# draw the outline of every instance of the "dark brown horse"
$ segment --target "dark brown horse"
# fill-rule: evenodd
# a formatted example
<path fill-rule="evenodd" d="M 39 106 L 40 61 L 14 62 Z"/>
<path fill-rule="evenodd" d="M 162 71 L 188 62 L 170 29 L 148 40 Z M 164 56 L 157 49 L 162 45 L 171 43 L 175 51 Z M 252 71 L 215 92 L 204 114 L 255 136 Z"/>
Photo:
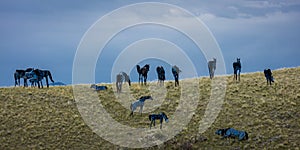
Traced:
<path fill-rule="evenodd" d="M 20 79 L 23 78 L 24 80 L 24 87 L 27 87 L 28 86 L 27 81 L 26 73 L 32 72 L 34 69 L 32 68 L 28 68 L 25 70 L 20 70 L 20 69 L 15 71 L 14 76 L 15 82 L 15 86 L 18 86 L 16 85 L 20 86 Z"/>
<path fill-rule="evenodd" d="M 156 69 L 158 77 L 158 84 L 163 85 L 164 85 L 165 75 L 165 71 L 163 67 L 164 66 L 158 66 Z"/>
<path fill-rule="evenodd" d="M 141 69 L 139 65 L 135 66 L 137 67 L 137 71 L 139 75 L 139 84 L 140 82 L 143 83 L 142 77 L 143 79 L 144 77 L 144 83 L 146 86 L 147 75 L 150 68 L 150 66 L 151 65 L 147 64 L 143 67 Z"/>
<path fill-rule="evenodd" d="M 237 61 L 233 63 L 234 75 L 235 82 L 236 81 L 240 81 L 240 77 L 241 67 L 240 58 L 237 58 Z"/>

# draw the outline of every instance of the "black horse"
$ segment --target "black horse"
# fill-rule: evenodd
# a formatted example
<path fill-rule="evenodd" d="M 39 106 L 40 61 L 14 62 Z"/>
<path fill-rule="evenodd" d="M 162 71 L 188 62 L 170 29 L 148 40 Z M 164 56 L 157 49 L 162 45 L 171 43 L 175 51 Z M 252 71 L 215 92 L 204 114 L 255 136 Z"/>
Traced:
<path fill-rule="evenodd" d="M 131 81 L 129 75 L 128 75 L 124 72 L 120 72 L 118 75 L 117 73 L 116 80 L 117 93 L 121 93 L 122 89 L 122 84 L 125 80 L 126 83 L 127 81 L 130 87 L 131 85 Z"/>
<path fill-rule="evenodd" d="M 165 75 L 165 71 L 163 67 L 162 66 L 158 66 L 156 69 L 158 77 L 158 82 L 160 85 L 164 85 Z"/>
<path fill-rule="evenodd" d="M 160 120 L 160 130 L 162 127 L 162 123 L 164 118 L 166 122 L 168 122 L 168 118 L 166 114 L 163 112 L 159 113 L 161 114 L 153 114 L 149 115 L 149 120 L 151 121 L 150 126 L 150 130 L 152 126 L 152 123 L 155 127 L 155 120 Z"/>
<path fill-rule="evenodd" d="M 240 81 L 241 64 L 240 59 L 240 58 L 237 58 L 237 61 L 233 63 L 234 74 L 234 78 L 237 82 L 237 80 Z"/>
<path fill-rule="evenodd" d="M 141 69 L 139 65 L 136 66 L 138 74 L 139 74 L 139 84 L 140 82 L 143 83 L 142 77 L 143 79 L 144 77 L 144 83 L 146 86 L 147 75 L 150 68 L 150 66 L 151 65 L 147 64 L 143 67 Z"/>
<path fill-rule="evenodd" d="M 26 73 L 32 72 L 34 69 L 35 68 L 28 68 L 25 70 L 21 70 L 19 69 L 15 71 L 14 76 L 15 82 L 15 86 L 18 86 L 16 85 L 20 86 L 20 79 L 23 78 L 24 80 L 24 87 L 27 87 L 28 86 L 27 81 L 28 77 L 26 77 Z"/>
<path fill-rule="evenodd" d="M 175 79 L 175 87 L 178 86 L 179 86 L 179 74 L 181 71 L 176 65 L 172 67 L 172 73 Z"/>
<path fill-rule="evenodd" d="M 274 82 L 274 78 L 273 78 L 271 69 L 265 69 L 264 71 L 264 75 L 265 75 L 267 82 L 267 86 L 269 83 L 269 85 L 273 84 L 271 83 Z"/>
<path fill-rule="evenodd" d="M 38 77 L 38 78 L 42 80 L 44 77 L 46 80 L 46 84 L 48 89 L 49 87 L 48 76 L 49 78 L 50 79 L 52 83 L 54 83 L 54 79 L 53 81 L 51 73 L 49 70 L 45 70 L 35 69 L 34 71 Z"/>

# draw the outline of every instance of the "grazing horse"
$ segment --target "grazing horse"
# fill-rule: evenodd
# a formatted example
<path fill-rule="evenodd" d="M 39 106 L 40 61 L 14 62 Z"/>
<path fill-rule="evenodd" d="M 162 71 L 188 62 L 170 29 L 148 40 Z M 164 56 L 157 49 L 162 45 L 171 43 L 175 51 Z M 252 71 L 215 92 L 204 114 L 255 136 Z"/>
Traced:
<path fill-rule="evenodd" d="M 271 83 L 274 82 L 274 79 L 272 75 L 271 69 L 265 69 L 264 71 L 264 75 L 265 75 L 267 82 L 267 86 L 269 83 L 269 85 L 273 84 Z"/>
<path fill-rule="evenodd" d="M 16 70 L 14 74 L 15 84 L 15 86 L 19 85 L 20 87 L 20 79 L 23 78 L 24 80 L 24 87 L 27 87 L 28 86 L 27 81 L 27 76 L 26 78 L 25 74 L 34 70 L 33 68 L 28 68 L 25 70 Z"/>
<path fill-rule="evenodd" d="M 175 79 L 175 87 L 178 86 L 179 86 L 179 74 L 181 71 L 175 64 L 172 68 L 172 73 Z"/>
<path fill-rule="evenodd" d="M 216 58 L 212 58 L 214 59 L 208 62 L 208 66 L 210 77 L 210 79 L 213 79 L 215 70 L 216 70 Z"/>
<path fill-rule="evenodd" d="M 135 111 L 137 107 L 140 107 L 140 113 L 142 116 L 142 112 L 145 100 L 149 100 L 147 99 L 152 100 L 154 99 L 150 96 L 143 96 L 141 97 L 137 100 L 131 103 L 130 108 L 131 111 L 130 116 L 133 116 L 133 112 Z"/>
<path fill-rule="evenodd" d="M 247 140 L 248 138 L 248 133 L 245 131 L 241 131 L 231 128 L 227 128 L 223 129 L 218 129 L 215 133 L 215 134 L 223 136 L 221 137 L 224 138 L 233 138 L 237 137 L 239 140 L 239 141 L 243 140 Z"/>
<path fill-rule="evenodd" d="M 162 66 L 158 66 L 156 69 L 158 77 L 158 83 L 160 83 L 160 85 L 164 85 L 165 75 L 165 71 L 163 67 Z"/>
<path fill-rule="evenodd" d="M 142 82 L 143 82 L 142 78 L 144 78 L 144 84 L 146 85 L 147 75 L 150 68 L 150 66 L 151 65 L 147 64 L 143 67 L 141 69 L 139 65 L 136 66 L 138 74 L 139 74 L 139 83 Z"/>
<path fill-rule="evenodd" d="M 39 78 L 43 79 L 44 77 L 46 80 L 47 89 L 48 87 L 49 89 L 48 76 L 53 84 L 54 83 L 54 79 L 53 81 L 51 73 L 49 70 L 44 70 L 36 69 L 35 73 L 36 72 L 38 74 Z"/>
<path fill-rule="evenodd" d="M 159 113 L 161 114 L 153 114 L 149 115 L 149 120 L 151 121 L 150 126 L 150 130 L 152 126 L 152 123 L 155 127 L 155 120 L 160 120 L 160 129 L 162 129 L 163 118 L 164 119 L 166 120 L 164 121 L 168 123 L 168 119 L 167 115 L 163 112 Z"/>
<path fill-rule="evenodd" d="M 131 85 L 131 81 L 129 75 L 128 75 L 124 72 L 120 72 L 118 75 L 117 73 L 116 80 L 117 93 L 121 93 L 122 89 L 122 84 L 125 80 L 126 83 L 127 81 L 130 87 Z"/>
<path fill-rule="evenodd" d="M 241 67 L 240 58 L 237 58 L 237 62 L 234 62 L 233 64 L 234 74 L 234 78 L 237 82 L 237 80 L 240 81 L 240 77 Z"/>

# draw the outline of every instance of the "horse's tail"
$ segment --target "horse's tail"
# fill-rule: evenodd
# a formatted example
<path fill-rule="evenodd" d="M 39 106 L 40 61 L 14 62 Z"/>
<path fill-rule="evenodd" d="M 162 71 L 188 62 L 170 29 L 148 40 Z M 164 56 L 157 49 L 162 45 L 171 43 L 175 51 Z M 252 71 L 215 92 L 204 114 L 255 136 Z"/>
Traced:
<path fill-rule="evenodd" d="M 132 104 L 131 102 L 130 106 L 130 110 L 133 111 Z"/>
<path fill-rule="evenodd" d="M 52 78 L 51 72 L 49 71 L 47 71 L 50 79 L 54 84 L 54 80 Z"/>
<path fill-rule="evenodd" d="M 17 78 L 18 80 L 17 76 L 17 72 L 15 72 L 14 75 L 15 83 L 15 87 L 18 83 L 18 81 Z"/>
<path fill-rule="evenodd" d="M 248 140 L 248 134 L 245 130 L 245 140 Z"/>
<path fill-rule="evenodd" d="M 152 121 L 152 115 L 149 115 L 149 120 Z"/>
<path fill-rule="evenodd" d="M 139 65 L 136 65 L 137 71 L 140 75 L 141 72 L 141 69 Z"/>

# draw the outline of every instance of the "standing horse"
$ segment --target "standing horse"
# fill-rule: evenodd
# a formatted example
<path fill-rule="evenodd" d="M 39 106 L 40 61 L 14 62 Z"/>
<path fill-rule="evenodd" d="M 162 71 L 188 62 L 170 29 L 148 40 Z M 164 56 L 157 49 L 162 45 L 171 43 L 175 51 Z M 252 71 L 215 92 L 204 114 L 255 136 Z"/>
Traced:
<path fill-rule="evenodd" d="M 153 114 L 149 115 L 149 120 L 151 121 L 150 126 L 150 130 L 152 126 L 152 123 L 155 127 L 155 120 L 160 120 L 160 129 L 162 129 L 162 123 L 164 118 L 166 123 L 167 122 L 168 124 L 168 119 L 167 115 L 163 112 L 159 113 L 161 114 Z"/>
<path fill-rule="evenodd" d="M 240 81 L 240 77 L 241 67 L 240 58 L 237 58 L 237 62 L 234 62 L 233 64 L 234 74 L 234 78 L 237 82 L 237 80 Z"/>
<path fill-rule="evenodd" d="M 48 87 L 49 89 L 48 76 L 49 78 L 50 79 L 52 83 L 54 83 L 54 79 L 53 81 L 51 73 L 49 70 L 44 70 L 36 69 L 36 71 L 35 71 L 38 75 L 38 77 L 42 79 L 45 78 L 46 80 L 47 89 Z"/>
<path fill-rule="evenodd" d="M 151 65 L 147 64 L 142 68 L 141 69 L 139 65 L 136 66 L 138 74 L 139 74 L 139 83 L 142 81 L 143 82 L 142 78 L 144 78 L 144 83 L 146 86 L 147 75 L 150 68 L 150 66 Z"/>
<path fill-rule="evenodd" d="M 210 79 L 213 79 L 215 70 L 216 70 L 216 58 L 212 58 L 214 59 L 208 62 L 208 66 L 210 77 Z"/>
<path fill-rule="evenodd" d="M 271 69 L 265 69 L 264 71 L 264 75 L 265 75 L 267 82 L 267 86 L 269 83 L 269 85 L 273 84 L 271 83 L 274 82 L 274 79 L 272 75 Z"/>
<path fill-rule="evenodd" d="M 117 73 L 116 80 L 117 93 L 121 93 L 122 89 L 122 84 L 125 80 L 126 83 L 127 81 L 130 87 L 131 85 L 131 81 L 129 75 L 128 75 L 124 72 L 120 72 L 118 75 Z"/>
<path fill-rule="evenodd" d="M 164 85 L 165 75 L 165 71 L 163 67 L 162 66 L 158 66 L 156 69 L 158 77 L 158 82 L 160 85 Z"/>
<path fill-rule="evenodd" d="M 27 81 L 27 76 L 26 78 L 25 74 L 34 70 L 33 68 L 28 68 L 25 70 L 16 70 L 14 74 L 15 84 L 15 86 L 19 85 L 20 87 L 20 79 L 23 78 L 24 80 L 24 87 L 27 87 L 28 86 Z"/>
<path fill-rule="evenodd" d="M 148 100 L 152 100 L 154 99 L 150 96 L 143 96 L 141 97 L 137 100 L 131 103 L 130 108 L 131 111 L 130 116 L 133 116 L 133 112 L 135 111 L 137 107 L 140 107 L 140 113 L 142 116 L 142 112 L 145 100 L 150 99 Z"/>
<path fill-rule="evenodd" d="M 175 79 L 175 87 L 178 86 L 179 86 L 179 74 L 181 71 L 175 64 L 172 68 L 172 73 Z"/>

